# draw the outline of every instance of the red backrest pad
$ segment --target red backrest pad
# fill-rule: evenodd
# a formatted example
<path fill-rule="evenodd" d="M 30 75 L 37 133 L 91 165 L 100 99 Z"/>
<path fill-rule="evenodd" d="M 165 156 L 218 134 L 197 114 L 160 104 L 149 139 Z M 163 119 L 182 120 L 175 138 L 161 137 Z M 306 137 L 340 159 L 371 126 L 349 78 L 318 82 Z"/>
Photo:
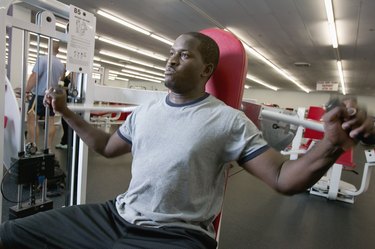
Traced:
<path fill-rule="evenodd" d="M 243 94 L 244 83 L 247 71 L 247 59 L 246 52 L 242 44 L 237 37 L 229 32 L 215 28 L 207 29 L 200 31 L 202 33 L 212 38 L 218 44 L 220 52 L 220 57 L 218 66 L 206 85 L 206 91 L 224 102 L 228 105 L 238 109 L 240 108 Z"/>

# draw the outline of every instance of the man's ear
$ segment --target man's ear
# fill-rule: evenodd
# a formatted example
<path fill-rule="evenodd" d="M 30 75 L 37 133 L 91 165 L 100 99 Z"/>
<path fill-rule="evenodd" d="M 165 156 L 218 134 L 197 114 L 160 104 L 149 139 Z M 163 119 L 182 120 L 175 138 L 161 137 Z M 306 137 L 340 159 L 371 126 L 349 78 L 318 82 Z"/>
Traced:
<path fill-rule="evenodd" d="M 212 63 L 208 63 L 205 68 L 206 69 L 202 72 L 202 76 L 205 77 L 210 77 L 212 74 L 214 70 L 214 65 Z"/>

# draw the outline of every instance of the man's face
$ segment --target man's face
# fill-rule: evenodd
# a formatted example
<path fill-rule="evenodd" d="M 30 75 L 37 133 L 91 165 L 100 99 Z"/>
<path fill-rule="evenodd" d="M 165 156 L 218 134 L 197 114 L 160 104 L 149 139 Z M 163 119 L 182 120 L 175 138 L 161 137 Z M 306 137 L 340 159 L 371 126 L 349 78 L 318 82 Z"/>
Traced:
<path fill-rule="evenodd" d="M 165 86 L 175 93 L 185 94 L 195 90 L 203 85 L 205 78 L 204 73 L 206 69 L 206 65 L 203 61 L 200 53 L 198 50 L 198 46 L 200 45 L 200 41 L 191 36 L 187 35 L 180 35 L 175 41 L 170 51 L 170 56 L 167 63 L 165 73 Z"/>

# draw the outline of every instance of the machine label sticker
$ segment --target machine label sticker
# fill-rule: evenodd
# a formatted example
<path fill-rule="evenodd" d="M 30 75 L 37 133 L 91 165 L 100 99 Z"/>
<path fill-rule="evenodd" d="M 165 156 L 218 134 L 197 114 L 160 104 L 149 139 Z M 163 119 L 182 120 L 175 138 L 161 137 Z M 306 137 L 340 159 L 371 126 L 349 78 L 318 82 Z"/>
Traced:
<path fill-rule="evenodd" d="M 68 37 L 67 52 L 67 70 L 74 72 L 91 73 L 92 64 L 93 64 L 95 42 L 96 22 L 96 17 L 91 13 L 70 4 L 69 27 Z"/>

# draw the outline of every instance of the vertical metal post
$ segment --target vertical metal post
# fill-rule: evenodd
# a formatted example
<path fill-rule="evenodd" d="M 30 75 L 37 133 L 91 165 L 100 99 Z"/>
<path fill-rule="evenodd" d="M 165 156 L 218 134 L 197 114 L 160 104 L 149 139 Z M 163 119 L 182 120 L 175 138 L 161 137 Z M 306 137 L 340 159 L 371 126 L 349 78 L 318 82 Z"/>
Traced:
<path fill-rule="evenodd" d="M 41 195 L 42 200 L 41 201 L 42 203 L 46 202 L 47 192 L 47 179 L 45 176 L 42 183 L 42 197 Z"/>
<path fill-rule="evenodd" d="M 18 204 L 17 202 L 17 208 L 20 209 L 22 208 L 22 197 L 23 185 L 21 184 L 18 185 L 18 191 L 17 200 Z"/>
<path fill-rule="evenodd" d="M 22 74 L 22 78 L 21 99 L 21 120 L 22 124 L 21 126 L 20 147 L 18 151 L 20 152 L 24 152 L 24 141 L 25 125 L 25 96 L 25 90 L 27 78 L 27 70 L 28 50 L 28 32 L 24 30 L 22 30 L 22 66 L 21 70 Z"/>
<path fill-rule="evenodd" d="M 52 76 L 52 66 L 53 46 L 53 42 L 52 38 L 49 37 L 48 40 L 48 46 L 47 65 L 47 88 L 45 89 L 49 89 L 52 84 L 51 82 Z M 48 144 L 49 124 L 49 106 L 46 106 L 45 109 L 45 127 L 44 146 L 44 151 L 47 152 L 48 148 Z"/>

